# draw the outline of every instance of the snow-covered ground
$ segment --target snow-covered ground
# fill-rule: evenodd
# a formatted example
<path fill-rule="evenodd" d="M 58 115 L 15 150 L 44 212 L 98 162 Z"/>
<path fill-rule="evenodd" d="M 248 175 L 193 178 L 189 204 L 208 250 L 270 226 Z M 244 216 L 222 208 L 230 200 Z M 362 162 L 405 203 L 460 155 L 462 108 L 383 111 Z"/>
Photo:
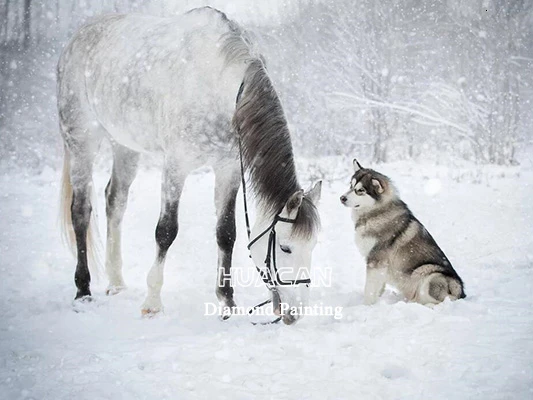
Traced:
<path fill-rule="evenodd" d="M 355 247 L 349 211 L 337 201 L 349 181 L 349 160 L 342 169 L 325 160 L 323 166 L 336 180 L 325 181 L 320 208 L 323 228 L 314 256 L 314 270 L 333 269 L 332 286 L 312 289 L 311 303 L 343 307 L 343 317 L 306 317 L 295 325 L 252 326 L 248 317 L 236 316 L 225 322 L 204 314 L 204 302 L 215 302 L 216 244 L 214 234 L 213 175 L 205 169 L 188 178 L 180 210 L 180 233 L 168 256 L 163 292 L 164 314 L 152 319 L 141 319 L 140 308 L 145 292 L 145 277 L 155 253 L 154 230 L 159 211 L 159 172 L 145 168 L 133 185 L 124 224 L 124 271 L 129 290 L 114 297 L 105 297 L 105 277 L 93 281 L 94 302 L 77 313 L 72 311 L 74 260 L 60 239 L 57 220 L 58 210 L 59 172 L 49 170 L 34 178 L 12 173 L 0 176 L 0 399 L 70 399 L 287 399 L 524 399 L 533 397 L 533 168 L 516 169 L 433 168 L 407 163 L 382 166 L 379 170 L 393 177 L 405 200 L 443 248 L 466 284 L 466 300 L 442 303 L 433 309 L 404 302 L 389 290 L 376 306 L 363 306 L 364 264 Z M 253 269 L 247 256 L 242 208 L 239 198 L 238 213 L 239 236 L 234 257 L 234 267 Z M 267 297 L 265 288 L 235 288 L 238 305 L 253 305 Z M 105 232 L 103 190 L 108 174 L 102 170 L 95 175 L 101 233 Z M 315 169 L 300 163 L 302 182 Z"/>

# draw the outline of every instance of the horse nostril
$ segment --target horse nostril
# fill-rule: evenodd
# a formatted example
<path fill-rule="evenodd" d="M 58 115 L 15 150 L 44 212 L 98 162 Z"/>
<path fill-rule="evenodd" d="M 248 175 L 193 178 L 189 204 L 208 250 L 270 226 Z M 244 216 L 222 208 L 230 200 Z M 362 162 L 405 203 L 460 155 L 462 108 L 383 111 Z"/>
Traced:
<path fill-rule="evenodd" d="M 343 195 L 343 196 L 340 197 L 340 201 L 343 203 L 345 203 L 347 201 L 347 197 Z"/>

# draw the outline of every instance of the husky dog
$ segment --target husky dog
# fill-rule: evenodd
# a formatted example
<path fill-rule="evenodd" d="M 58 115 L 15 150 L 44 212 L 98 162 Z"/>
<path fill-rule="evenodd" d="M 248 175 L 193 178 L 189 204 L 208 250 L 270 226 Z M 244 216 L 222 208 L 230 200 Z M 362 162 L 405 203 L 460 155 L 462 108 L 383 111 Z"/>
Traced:
<path fill-rule="evenodd" d="M 357 246 L 362 255 L 366 258 L 367 270 L 365 289 L 365 304 L 374 304 L 382 294 L 387 282 L 400 290 L 407 300 L 425 304 L 438 304 L 448 297 L 453 300 L 466 297 L 463 282 L 433 238 L 421 223 L 417 220 L 404 202 L 400 199 L 397 191 L 388 177 L 371 169 L 364 168 L 354 159 L 355 173 L 351 179 L 350 190 L 340 197 L 341 203 L 352 210 L 352 218 L 355 224 L 355 237 Z"/>

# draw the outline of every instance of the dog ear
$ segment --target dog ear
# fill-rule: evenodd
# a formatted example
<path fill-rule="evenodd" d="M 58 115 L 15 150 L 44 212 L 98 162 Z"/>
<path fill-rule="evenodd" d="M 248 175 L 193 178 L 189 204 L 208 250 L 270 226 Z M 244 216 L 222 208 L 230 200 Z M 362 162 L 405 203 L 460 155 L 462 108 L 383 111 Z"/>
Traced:
<path fill-rule="evenodd" d="M 305 193 L 305 197 L 307 197 L 313 204 L 317 205 L 321 197 L 322 181 L 323 180 L 319 180 L 312 188 Z"/>
<path fill-rule="evenodd" d="M 286 215 L 290 218 L 296 218 L 299 209 L 302 203 L 304 194 L 304 190 L 300 188 L 300 190 L 296 192 L 290 197 L 285 206 L 283 211 L 285 211 Z"/>
<path fill-rule="evenodd" d="M 359 162 L 354 157 L 353 161 L 354 171 L 356 172 L 361 169 L 363 169 L 363 168 Z"/>
<path fill-rule="evenodd" d="M 376 189 L 377 193 L 381 194 L 384 192 L 384 188 L 382 184 L 379 179 L 373 178 L 371 182 L 375 189 Z"/>

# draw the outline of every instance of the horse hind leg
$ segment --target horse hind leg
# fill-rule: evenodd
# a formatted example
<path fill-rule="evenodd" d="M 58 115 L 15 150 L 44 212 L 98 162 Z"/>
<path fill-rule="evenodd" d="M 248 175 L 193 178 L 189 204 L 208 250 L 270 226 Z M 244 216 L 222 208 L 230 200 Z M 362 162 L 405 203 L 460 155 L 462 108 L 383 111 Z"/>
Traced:
<path fill-rule="evenodd" d="M 128 198 L 129 189 L 136 175 L 138 166 L 139 154 L 115 143 L 113 147 L 113 156 L 114 158 L 111 177 L 105 189 L 107 225 L 106 256 L 105 267 L 109 282 L 106 292 L 107 295 L 114 295 L 126 288 L 122 274 L 121 233 L 122 220 L 126 209 Z"/>
<path fill-rule="evenodd" d="M 216 295 L 224 311 L 222 317 L 224 320 L 230 317 L 232 308 L 236 305 L 233 298 L 234 292 L 231 275 L 232 257 L 233 250 L 236 237 L 235 214 L 236 197 L 240 186 L 240 177 L 238 165 L 233 164 L 215 168 L 215 200 L 217 219 L 216 235 L 218 248 L 217 282 L 216 287 Z"/>
<path fill-rule="evenodd" d="M 89 135 L 87 130 L 79 129 L 71 129 L 67 131 L 63 129 L 65 140 L 65 168 L 62 199 L 67 200 L 71 197 L 70 211 L 66 203 L 63 208 L 65 225 L 72 224 L 77 252 L 77 262 L 75 274 L 75 284 L 77 288 L 76 300 L 90 301 L 91 297 L 90 284 L 91 278 L 89 270 L 88 257 L 92 252 L 90 236 L 90 227 L 92 207 L 91 203 L 92 183 L 92 171 L 93 163 L 100 141 L 94 139 L 95 136 Z M 65 226 L 66 231 L 70 231 L 70 226 Z"/>
<path fill-rule="evenodd" d="M 163 171 L 161 205 L 161 210 L 155 234 L 157 245 L 157 254 L 154 262 L 147 277 L 148 292 L 141 309 L 142 315 L 147 316 L 155 315 L 163 310 L 161 299 L 161 290 L 164 278 L 164 266 L 167 252 L 176 237 L 178 233 L 178 212 L 179 202 L 186 177 L 188 173 L 179 162 L 172 160 L 166 160 Z"/>

